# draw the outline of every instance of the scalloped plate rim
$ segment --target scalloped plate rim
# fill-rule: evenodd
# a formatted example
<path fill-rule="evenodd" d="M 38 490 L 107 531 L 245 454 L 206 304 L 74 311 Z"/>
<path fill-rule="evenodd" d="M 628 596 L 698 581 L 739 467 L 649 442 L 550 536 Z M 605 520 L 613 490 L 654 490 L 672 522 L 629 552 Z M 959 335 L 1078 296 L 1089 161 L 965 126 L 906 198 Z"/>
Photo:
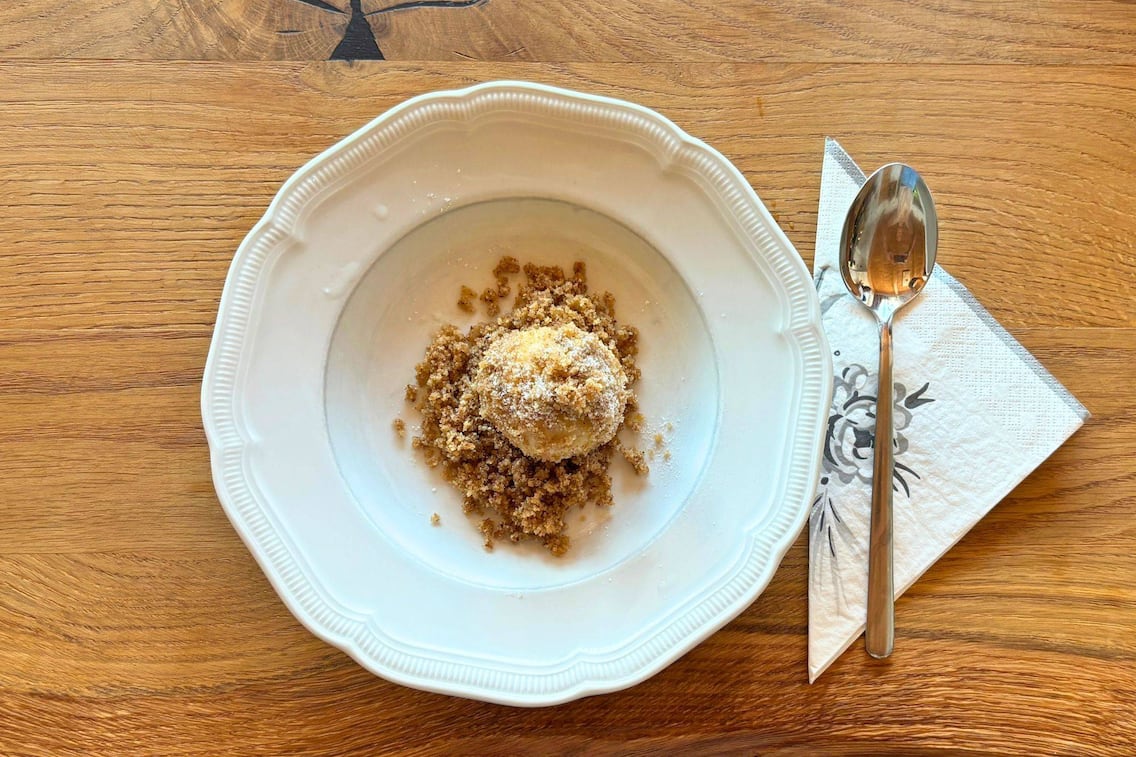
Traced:
<path fill-rule="evenodd" d="M 421 690 L 516 706 L 545 706 L 624 689 L 653 676 L 736 617 L 762 593 L 806 522 L 812 491 L 806 492 L 789 526 L 771 543 L 769 558 L 744 592 L 648 663 L 621 677 L 577 676 L 571 685 L 534 692 L 510 691 L 438 680 L 437 676 L 417 676 L 383 666 L 363 649 L 354 635 L 338 634 L 314 618 L 300 603 L 243 518 L 225 481 L 228 467 L 218 423 L 212 412 L 222 343 L 235 337 L 228 320 L 235 296 L 234 283 L 257 244 L 275 229 L 283 235 L 272 247 L 286 242 L 295 232 L 296 218 L 282 218 L 284 208 L 297 188 L 327 162 L 355 146 L 389 122 L 427 101 L 448 101 L 467 105 L 485 92 L 518 90 L 559 100 L 581 102 L 637 113 L 665 131 L 671 138 L 702 153 L 726 173 L 781 248 L 789 250 L 790 264 L 807 284 L 809 295 L 806 321 L 786 324 L 784 332 L 793 336 L 799 354 L 802 338 L 813 339 L 821 366 L 817 418 L 813 419 L 811 454 L 805 479 L 814 483 L 819 473 L 824 413 L 833 382 L 826 339 L 821 328 L 819 304 L 806 267 L 792 245 L 740 171 L 718 151 L 653 110 L 628 101 L 523 81 L 501 79 L 464 88 L 427 92 L 402 101 L 309 160 L 282 184 L 263 215 L 242 240 L 228 270 L 204 372 L 201 396 L 202 419 L 210 451 L 212 475 L 219 500 L 230 522 L 288 609 L 312 634 L 345 652 L 366 669 L 386 679 Z M 720 583 L 706 590 L 699 598 L 696 607 L 722 591 L 754 560 L 756 533 L 748 531 L 740 558 Z M 333 606 L 330 611 L 365 633 L 370 619 Z M 568 670 L 587 664 L 586 655 L 577 649 Z M 324 604 L 337 604 L 306 579 Z M 234 423 L 243 450 L 248 441 L 239 423 Z M 464 665 L 425 654 L 424 658 L 451 665 Z M 789 297 L 785 282 L 775 275 L 773 279 Z M 275 536 L 286 542 L 286 533 L 274 528 Z M 239 393 L 234 385 L 230 398 L 235 400 Z M 638 133 L 641 141 L 650 141 L 652 137 Z M 799 419 L 802 402 L 798 402 L 797 415 Z M 303 216 L 303 205 L 295 215 Z M 637 646 L 623 654 L 629 656 Z"/>

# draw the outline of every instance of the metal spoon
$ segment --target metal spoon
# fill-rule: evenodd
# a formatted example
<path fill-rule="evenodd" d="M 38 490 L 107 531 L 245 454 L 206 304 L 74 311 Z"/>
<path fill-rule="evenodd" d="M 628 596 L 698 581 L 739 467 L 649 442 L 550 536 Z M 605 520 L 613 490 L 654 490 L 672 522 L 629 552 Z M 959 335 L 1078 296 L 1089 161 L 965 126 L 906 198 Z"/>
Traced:
<path fill-rule="evenodd" d="M 892 531 L 893 428 L 892 325 L 895 314 L 922 291 L 934 268 L 937 245 L 938 220 L 931 195 L 921 176 L 908 165 L 893 163 L 881 167 L 866 180 L 847 213 L 841 237 L 840 260 L 841 274 L 849 291 L 875 314 L 879 324 L 880 354 L 876 415 L 869 554 L 866 642 L 867 653 L 876 658 L 886 657 L 892 653 L 894 638 L 893 536 Z"/>

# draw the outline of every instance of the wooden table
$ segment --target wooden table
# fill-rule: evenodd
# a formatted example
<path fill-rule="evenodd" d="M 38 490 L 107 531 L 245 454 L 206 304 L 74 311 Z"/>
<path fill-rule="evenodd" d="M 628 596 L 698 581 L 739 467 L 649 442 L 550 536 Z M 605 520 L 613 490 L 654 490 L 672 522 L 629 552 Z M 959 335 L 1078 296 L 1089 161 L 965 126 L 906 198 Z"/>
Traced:
<path fill-rule="evenodd" d="M 587 753 L 841 754 L 904 751 L 1136 754 L 1136 7 L 1129 2 L 781 1 L 495 0 L 470 8 L 391 8 L 380 0 L 30 0 L 0 3 L 0 415 L 0 754 L 20 754 Z M 199 414 L 200 379 L 225 274 L 234 250 L 286 177 L 309 157 L 411 94 L 503 77 L 528 79 L 632 99 L 660 111 L 729 156 L 764 198 L 807 261 L 812 257 L 823 136 L 835 135 L 866 168 L 899 158 L 919 166 L 934 188 L 941 216 L 940 260 L 1093 412 L 1093 419 L 954 548 L 897 604 L 898 651 L 881 663 L 852 648 L 812 687 L 805 682 L 807 548 L 799 541 L 762 597 L 738 619 L 659 675 L 628 691 L 543 710 L 519 710 L 417 692 L 379 680 L 305 631 L 279 601 L 226 520 L 215 498 Z"/>

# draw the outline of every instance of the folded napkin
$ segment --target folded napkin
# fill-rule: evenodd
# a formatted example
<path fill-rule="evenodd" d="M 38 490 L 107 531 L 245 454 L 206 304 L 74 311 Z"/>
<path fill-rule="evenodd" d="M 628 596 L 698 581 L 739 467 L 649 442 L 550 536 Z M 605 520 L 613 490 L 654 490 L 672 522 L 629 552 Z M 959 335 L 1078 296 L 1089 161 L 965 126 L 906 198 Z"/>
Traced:
<path fill-rule="evenodd" d="M 965 287 L 939 266 L 920 296 L 897 316 L 894 334 L 895 425 L 894 526 L 894 582 L 897 597 L 1078 428 L 1089 416 L 1085 408 L 990 316 Z M 818 215 L 814 275 L 834 365 L 834 393 L 820 480 L 810 514 L 809 627 L 809 677 L 813 681 L 864 631 L 866 615 L 867 564 L 878 343 L 875 317 L 846 291 L 839 272 L 838 251 L 844 216 L 866 176 L 836 141 L 828 139 L 825 148 Z M 950 259 L 950 246 L 940 246 L 940 259 Z"/>

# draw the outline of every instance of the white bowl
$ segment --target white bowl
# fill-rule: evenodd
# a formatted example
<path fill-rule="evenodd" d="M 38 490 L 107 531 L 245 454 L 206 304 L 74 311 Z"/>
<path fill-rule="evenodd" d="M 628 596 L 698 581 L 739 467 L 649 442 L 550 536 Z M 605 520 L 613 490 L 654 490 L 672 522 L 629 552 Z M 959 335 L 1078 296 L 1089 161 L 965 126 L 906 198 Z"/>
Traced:
<path fill-rule="evenodd" d="M 419 688 L 515 705 L 545 705 L 632 685 L 662 668 L 739 613 L 761 592 L 804 523 L 818 469 L 832 375 L 814 288 L 802 262 L 747 183 L 724 157 L 652 111 L 624 102 L 519 82 L 499 82 L 409 99 L 314 159 L 290 178 L 237 252 L 226 284 L 203 385 L 202 406 L 219 498 L 234 525 L 289 608 L 307 627 L 385 678 Z M 619 462 L 614 465 L 616 505 L 609 511 L 590 509 L 572 523 L 573 546 L 567 556 L 555 559 L 538 547 L 502 545 L 489 554 L 453 491 L 390 428 L 393 418 L 416 419 L 401 395 L 432 333 L 442 322 L 470 322 L 454 305 L 462 283 L 483 289 L 502 253 L 539 263 L 587 262 L 591 287 L 615 293 L 619 319 L 640 328 L 642 380 L 637 388 L 647 423 L 644 446 L 661 431 L 672 459 L 657 457 L 648 477 L 635 477 Z"/>

